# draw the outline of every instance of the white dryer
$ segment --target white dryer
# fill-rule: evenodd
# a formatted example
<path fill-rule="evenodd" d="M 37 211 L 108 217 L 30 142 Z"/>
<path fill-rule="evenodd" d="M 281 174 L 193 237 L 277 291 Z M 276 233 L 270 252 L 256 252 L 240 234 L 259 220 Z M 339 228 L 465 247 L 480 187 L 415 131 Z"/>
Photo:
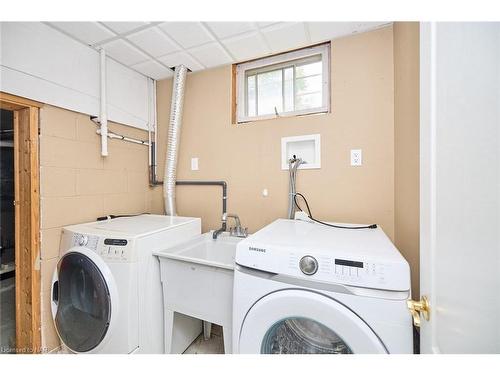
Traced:
<path fill-rule="evenodd" d="M 409 265 L 381 229 L 338 229 L 311 222 L 279 219 L 237 244 L 235 263 L 233 314 L 233 351 L 237 353 L 413 353 L 412 319 L 405 302 L 410 296 L 410 274 Z"/>
<path fill-rule="evenodd" d="M 158 215 L 141 215 L 63 227 L 60 249 L 60 259 L 53 276 L 51 292 L 51 306 L 55 327 L 64 347 L 75 353 L 164 353 L 163 330 L 163 303 L 158 259 L 151 253 L 160 249 L 181 243 L 201 233 L 201 222 L 199 218 L 176 217 Z M 178 316 L 177 328 L 183 331 L 177 335 L 177 350 L 181 352 L 201 333 L 201 321 L 184 316 Z"/>

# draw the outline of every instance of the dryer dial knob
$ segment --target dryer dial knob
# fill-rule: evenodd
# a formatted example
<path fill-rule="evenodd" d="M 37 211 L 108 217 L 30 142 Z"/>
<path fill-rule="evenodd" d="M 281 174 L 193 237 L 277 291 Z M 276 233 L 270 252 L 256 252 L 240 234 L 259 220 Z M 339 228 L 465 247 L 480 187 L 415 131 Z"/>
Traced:
<path fill-rule="evenodd" d="M 86 246 L 88 242 L 88 237 L 85 235 L 81 235 L 78 241 L 79 246 Z"/>
<path fill-rule="evenodd" d="M 318 268 L 318 263 L 316 259 L 314 257 L 310 256 L 306 256 L 302 257 L 299 263 L 300 270 L 306 275 L 313 275 L 317 272 Z"/>

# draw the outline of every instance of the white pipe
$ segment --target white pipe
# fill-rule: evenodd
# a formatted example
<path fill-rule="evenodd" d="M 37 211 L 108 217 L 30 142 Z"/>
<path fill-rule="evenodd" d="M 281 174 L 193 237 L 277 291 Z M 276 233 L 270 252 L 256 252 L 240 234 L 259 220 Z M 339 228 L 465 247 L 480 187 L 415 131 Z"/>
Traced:
<path fill-rule="evenodd" d="M 153 82 L 153 113 L 154 133 L 154 140 L 156 146 L 157 144 L 157 82 L 155 79 Z M 155 156 L 155 161 L 156 163 L 157 159 Z"/>
<path fill-rule="evenodd" d="M 152 137 L 152 132 L 154 129 L 154 125 L 152 116 L 152 112 L 153 92 L 152 94 L 153 86 L 153 81 L 151 78 L 147 78 L 148 88 L 148 140 L 149 144 L 148 157 L 148 165 L 150 169 L 151 168 L 152 162 L 151 147 Z"/>
<path fill-rule="evenodd" d="M 99 120 L 100 124 L 101 144 L 101 156 L 108 156 L 108 145 L 107 141 L 108 137 L 107 114 L 106 93 L 106 52 L 102 47 L 100 50 L 100 113 Z"/>
<path fill-rule="evenodd" d="M 128 137 L 108 131 L 107 136 L 107 138 L 112 139 L 117 139 L 137 144 L 145 145 L 146 146 L 150 146 L 150 143 L 147 141 Z M 102 136 L 102 130 L 97 128 L 96 132 Z"/>

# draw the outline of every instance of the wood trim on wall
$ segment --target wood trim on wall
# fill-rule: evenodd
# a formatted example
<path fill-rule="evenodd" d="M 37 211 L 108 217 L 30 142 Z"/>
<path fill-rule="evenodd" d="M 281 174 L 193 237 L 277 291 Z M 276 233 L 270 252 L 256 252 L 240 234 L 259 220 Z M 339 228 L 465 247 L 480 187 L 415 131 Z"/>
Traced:
<path fill-rule="evenodd" d="M 231 81 L 231 123 L 235 125 L 237 125 L 237 89 L 236 85 L 237 69 L 237 64 L 233 64 L 231 68 L 231 76 L 232 74 Z"/>
<path fill-rule="evenodd" d="M 29 107 L 41 108 L 44 104 L 42 103 L 25 98 L 12 95 L 4 92 L 0 92 L 1 109 L 4 109 L 13 111 Z"/>
<path fill-rule="evenodd" d="M 17 97 L 0 92 L 0 108 L 14 111 L 14 164 L 15 186 L 15 260 L 16 294 L 16 349 L 18 353 L 38 353 L 42 351 L 41 344 L 41 312 L 40 289 L 40 205 L 39 182 L 39 148 L 38 144 L 39 112 L 40 103 Z"/>

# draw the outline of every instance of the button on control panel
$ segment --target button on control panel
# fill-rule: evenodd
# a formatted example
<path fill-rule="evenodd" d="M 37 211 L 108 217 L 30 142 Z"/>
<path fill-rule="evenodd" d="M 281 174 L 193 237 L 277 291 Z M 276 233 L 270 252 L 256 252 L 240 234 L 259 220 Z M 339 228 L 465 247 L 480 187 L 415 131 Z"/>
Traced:
<path fill-rule="evenodd" d="M 100 248 L 99 253 L 104 259 L 109 261 L 126 262 L 131 260 L 131 247 L 132 249 L 131 243 L 127 239 L 119 238 L 105 238 Z"/>
<path fill-rule="evenodd" d="M 300 270 L 306 275 L 313 275 L 317 272 L 318 268 L 318 263 L 316 259 L 313 257 L 308 255 L 303 257 L 302 257 L 299 263 Z"/>
<path fill-rule="evenodd" d="M 74 247 L 76 246 L 85 247 L 93 251 L 96 251 L 98 243 L 98 237 L 79 233 L 74 233 L 72 239 L 72 243 L 70 244 Z"/>

